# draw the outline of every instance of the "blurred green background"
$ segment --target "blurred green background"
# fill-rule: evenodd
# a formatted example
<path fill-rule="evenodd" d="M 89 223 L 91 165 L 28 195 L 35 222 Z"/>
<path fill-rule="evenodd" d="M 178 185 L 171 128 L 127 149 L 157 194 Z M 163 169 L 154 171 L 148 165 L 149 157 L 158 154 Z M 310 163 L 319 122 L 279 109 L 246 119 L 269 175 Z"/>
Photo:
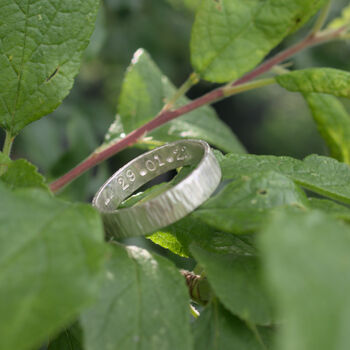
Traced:
<path fill-rule="evenodd" d="M 196 7 L 197 0 L 103 0 L 94 33 L 84 57 L 80 73 L 70 94 L 54 113 L 26 127 L 15 141 L 13 152 L 15 158 L 26 157 L 36 165 L 50 180 L 58 177 L 89 155 L 101 142 L 117 111 L 118 97 L 125 71 L 135 51 L 141 47 L 146 49 L 163 72 L 178 86 L 186 79 L 191 72 L 189 53 L 189 44 L 192 24 L 194 16 L 192 9 Z M 233 130 L 250 153 L 284 155 L 301 158 L 311 153 L 327 154 L 327 150 L 316 129 L 305 103 L 299 94 L 289 93 L 277 86 L 269 87 L 235 96 L 214 105 L 219 115 Z M 60 195 L 71 200 L 89 200 L 98 188 L 112 172 L 141 151 L 134 149 L 129 149 L 114 157 L 74 182 Z M 292 69 L 321 66 L 329 66 L 350 71 L 350 45 L 342 42 L 334 42 L 302 52 L 291 61 Z M 194 98 L 214 88 L 214 84 L 202 82 L 189 91 L 188 97 Z M 288 39 L 275 50 L 280 50 L 295 42 L 307 33 L 308 26 Z M 348 5 L 348 0 L 334 0 L 331 17 L 337 16 L 343 6 Z"/>

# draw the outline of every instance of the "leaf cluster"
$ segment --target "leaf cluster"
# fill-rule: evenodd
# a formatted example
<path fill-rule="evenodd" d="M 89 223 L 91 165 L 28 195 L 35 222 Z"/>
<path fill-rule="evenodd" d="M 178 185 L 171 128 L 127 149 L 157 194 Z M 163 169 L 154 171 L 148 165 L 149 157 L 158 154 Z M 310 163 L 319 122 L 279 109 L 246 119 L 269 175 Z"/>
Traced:
<path fill-rule="evenodd" d="M 205 103 L 154 127 L 132 142 L 133 146 L 146 150 L 179 139 L 203 139 L 216 149 L 215 154 L 222 170 L 222 181 L 217 191 L 209 200 L 183 219 L 150 235 L 136 245 L 116 237 L 106 239 L 101 216 L 90 204 L 67 201 L 54 195 L 44 178 L 33 164 L 24 159 L 11 160 L 10 155 L 13 138 L 28 124 L 52 112 L 68 94 L 78 71 L 82 55 L 93 31 L 99 0 L 40 0 L 34 1 L 0 0 L 0 126 L 7 132 L 3 150 L 0 154 L 0 350 L 65 349 L 148 349 L 217 349 L 296 349 L 301 350 L 346 349 L 350 346 L 347 305 L 350 294 L 349 268 L 350 230 L 350 116 L 340 98 L 350 99 L 350 72 L 332 68 L 307 68 L 294 71 L 275 66 L 300 49 L 328 40 L 349 38 L 349 7 L 345 8 L 341 16 L 322 30 L 330 2 L 323 0 L 237 0 L 169 1 L 175 6 L 195 12 L 190 49 L 194 74 L 178 89 L 161 71 L 145 49 L 137 49 L 125 74 L 118 102 L 118 113 L 99 148 L 92 140 L 93 158 L 110 149 L 148 123 L 197 103 L 185 96 L 188 89 L 200 80 L 225 84 L 202 98 Z M 330 156 L 310 155 L 301 160 L 290 157 L 249 154 L 231 129 L 222 122 L 209 104 L 230 95 L 268 85 L 277 84 L 288 92 L 300 94 L 309 106 L 316 124 L 329 149 Z M 304 25 L 320 10 L 314 29 L 301 44 L 263 62 L 264 58 L 286 38 Z M 125 208 L 151 198 L 189 174 L 193 169 L 184 167 L 169 183 L 160 184 L 131 197 L 122 204 Z M 263 73 L 271 74 L 267 79 L 253 80 Z M 77 149 L 86 134 L 75 140 Z M 75 128 L 85 124 L 81 116 Z M 180 270 L 179 265 L 186 266 L 192 271 Z M 69 151 L 62 162 L 70 160 Z"/>

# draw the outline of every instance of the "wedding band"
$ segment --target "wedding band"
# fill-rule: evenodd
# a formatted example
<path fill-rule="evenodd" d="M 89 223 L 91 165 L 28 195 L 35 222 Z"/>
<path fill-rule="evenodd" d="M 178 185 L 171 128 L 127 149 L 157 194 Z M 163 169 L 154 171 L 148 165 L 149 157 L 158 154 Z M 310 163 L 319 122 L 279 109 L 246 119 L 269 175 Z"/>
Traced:
<path fill-rule="evenodd" d="M 134 159 L 116 172 L 97 192 L 92 203 L 101 213 L 107 234 L 111 234 L 119 238 L 144 235 L 150 233 L 175 222 L 187 215 L 207 200 L 217 187 L 221 178 L 221 169 L 210 147 L 206 142 L 199 140 L 181 140 L 166 144 L 143 154 Z M 170 170 L 189 165 L 197 164 L 196 168 L 186 177 L 176 185 L 153 198 L 129 208 L 117 209 L 121 202 L 127 198 L 140 187 L 154 178 Z"/>

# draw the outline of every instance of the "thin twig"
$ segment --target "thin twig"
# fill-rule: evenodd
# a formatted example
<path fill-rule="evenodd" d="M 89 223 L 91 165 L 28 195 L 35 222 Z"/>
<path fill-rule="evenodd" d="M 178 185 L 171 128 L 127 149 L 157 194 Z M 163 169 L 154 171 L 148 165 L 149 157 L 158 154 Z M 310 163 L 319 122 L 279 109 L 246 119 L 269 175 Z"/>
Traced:
<path fill-rule="evenodd" d="M 318 31 L 319 33 L 320 31 L 324 25 L 328 16 L 331 6 L 332 0 L 328 0 L 327 4 L 322 8 L 318 17 L 310 33 L 311 37 L 313 35 L 317 35 Z"/>
<path fill-rule="evenodd" d="M 51 183 L 50 187 L 53 192 L 56 192 L 88 170 L 105 160 L 109 158 L 125 148 L 134 144 L 149 131 L 151 131 L 169 121 L 203 106 L 214 103 L 224 98 L 241 91 L 239 87 L 246 87 L 244 84 L 256 78 L 262 74 L 268 72 L 271 68 L 287 59 L 306 48 L 329 41 L 329 40 L 336 39 L 346 30 L 346 27 L 342 27 L 332 31 L 326 31 L 317 35 L 310 35 L 298 43 L 283 51 L 266 61 L 246 75 L 231 84 L 231 95 L 227 93 L 227 85 L 216 89 L 174 110 L 166 110 L 162 111 L 153 119 L 139 128 L 131 132 L 122 139 L 102 150 L 94 153 L 78 165 L 58 179 Z"/>
<path fill-rule="evenodd" d="M 172 98 L 165 104 L 162 110 L 163 113 L 165 110 L 169 110 L 172 108 L 179 98 L 186 94 L 190 88 L 199 82 L 199 76 L 194 71 L 189 77 L 183 84 L 176 92 Z"/>
<path fill-rule="evenodd" d="M 6 131 L 5 139 L 4 141 L 2 153 L 9 157 L 10 157 L 12 146 L 13 142 L 15 137 L 8 131 Z M 7 165 L 3 164 L 1 165 L 0 166 L 0 176 L 4 174 L 7 170 Z"/>

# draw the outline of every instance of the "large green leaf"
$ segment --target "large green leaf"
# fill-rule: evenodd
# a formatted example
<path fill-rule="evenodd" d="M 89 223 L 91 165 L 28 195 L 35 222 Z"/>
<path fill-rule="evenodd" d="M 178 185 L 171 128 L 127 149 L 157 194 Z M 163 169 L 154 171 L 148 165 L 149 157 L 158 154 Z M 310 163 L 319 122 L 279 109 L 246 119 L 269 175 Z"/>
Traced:
<path fill-rule="evenodd" d="M 230 154 L 222 158 L 220 162 L 224 179 L 236 179 L 242 176 L 249 176 L 253 173 L 264 172 L 270 170 L 274 171 L 289 177 L 298 184 L 312 191 L 346 203 L 350 203 L 350 166 L 334 159 L 322 156 L 312 155 L 307 157 L 302 161 L 288 157 L 245 155 Z"/>
<path fill-rule="evenodd" d="M 189 303 L 189 296 L 185 286 L 185 280 L 170 261 L 156 255 L 152 255 L 146 250 L 133 246 L 126 248 L 115 244 L 112 248 L 103 285 L 97 302 L 81 316 L 85 340 L 85 349 L 90 350 L 112 349 L 125 350 L 141 349 L 148 350 L 167 349 L 171 350 L 176 349 L 190 350 L 192 347 L 190 334 Z"/>
<path fill-rule="evenodd" d="M 312 112 L 313 117 L 320 133 L 330 150 L 332 156 L 340 161 L 350 164 L 350 117 L 343 105 L 337 98 L 329 95 L 313 93 L 303 94 Z"/>
<path fill-rule="evenodd" d="M 348 72 L 331 68 L 313 68 L 309 69 L 299 70 L 293 72 L 276 76 L 276 80 L 280 86 L 292 92 L 315 93 L 324 93 L 334 95 L 340 97 L 345 97 L 350 98 L 350 73 Z"/>
<path fill-rule="evenodd" d="M 260 335 L 260 339 L 256 338 L 243 322 L 228 312 L 220 303 L 215 300 L 213 300 L 205 309 L 200 316 L 195 322 L 193 327 L 195 344 L 195 350 L 229 350 L 233 349 L 256 350 L 267 350 L 261 343 L 262 341 L 266 345 L 270 342 L 269 340 L 270 336 L 269 331 L 260 327 L 256 331 Z"/>
<path fill-rule="evenodd" d="M 0 169 L 2 169 L 2 175 L 0 175 L 0 180 L 5 183 L 11 188 L 30 187 L 36 187 L 48 190 L 45 180 L 41 174 L 39 174 L 35 166 L 24 159 L 20 159 L 13 161 L 7 156 L 0 152 Z"/>
<path fill-rule="evenodd" d="M 218 194 L 210 199 L 192 214 L 217 229 L 233 233 L 246 233 L 256 231 L 264 221 L 269 213 L 276 208 L 288 205 L 303 207 L 308 205 L 307 199 L 304 193 L 292 180 L 285 176 L 274 172 L 261 172 L 248 176 L 244 176 L 240 179 L 229 184 Z"/>
<path fill-rule="evenodd" d="M 344 224 L 336 221 L 329 216 L 320 212 L 304 213 L 293 213 L 289 211 L 275 216 L 273 221 L 266 228 L 261 236 L 261 246 L 264 269 L 280 318 L 284 320 L 283 324 L 278 335 L 276 349 L 285 350 L 333 350 L 348 349 L 350 345 L 350 335 L 348 331 L 350 323 L 350 254 L 350 229 Z"/>
<path fill-rule="evenodd" d="M 117 119 L 112 125 L 106 136 L 106 142 L 110 142 L 117 139 L 139 127 L 154 118 L 162 109 L 166 100 L 174 95 L 176 89 L 172 84 L 161 72 L 145 51 L 140 48 L 135 54 L 131 64 L 128 69 L 123 83 L 122 90 L 119 100 Z M 214 110 L 210 106 L 205 106 L 166 124 L 147 134 L 149 143 L 145 143 L 144 146 L 149 147 L 153 147 L 162 143 L 176 140 L 182 138 L 197 138 L 205 140 L 211 144 L 227 152 L 244 153 L 244 149 L 236 137 L 228 127 L 218 119 Z M 177 106 L 184 105 L 190 101 L 185 97 L 183 97 L 178 100 Z"/>
<path fill-rule="evenodd" d="M 36 120 L 53 111 L 68 93 L 72 86 L 74 77 L 78 72 L 82 53 L 86 46 L 93 29 L 99 2 L 98 0 L 26 0 L 0 0 L 0 126 L 16 135 L 25 125 Z"/>
<path fill-rule="evenodd" d="M 216 82 L 225 82 L 235 80 L 254 67 L 285 37 L 297 29 L 315 13 L 326 1 L 320 0 L 252 0 L 248 1 L 234 0 L 203 0 L 198 10 L 192 32 L 191 49 L 191 61 L 196 71 L 205 79 Z"/>
<path fill-rule="evenodd" d="M 231 253 L 224 254 L 211 252 L 193 244 L 189 248 L 204 271 L 213 290 L 225 307 L 235 315 L 250 323 L 265 325 L 271 324 L 273 319 L 270 300 L 262 284 L 260 273 L 259 262 L 256 256 L 248 255 L 242 255 Z"/>
<path fill-rule="evenodd" d="M 100 274 L 104 256 L 103 229 L 99 216 L 90 206 L 83 204 L 71 204 L 55 199 L 44 191 L 23 189 L 12 192 L 0 184 L 0 345 L 0 349 L 30 349 L 39 344 L 71 322 L 80 311 L 94 300 L 99 284 Z"/>

